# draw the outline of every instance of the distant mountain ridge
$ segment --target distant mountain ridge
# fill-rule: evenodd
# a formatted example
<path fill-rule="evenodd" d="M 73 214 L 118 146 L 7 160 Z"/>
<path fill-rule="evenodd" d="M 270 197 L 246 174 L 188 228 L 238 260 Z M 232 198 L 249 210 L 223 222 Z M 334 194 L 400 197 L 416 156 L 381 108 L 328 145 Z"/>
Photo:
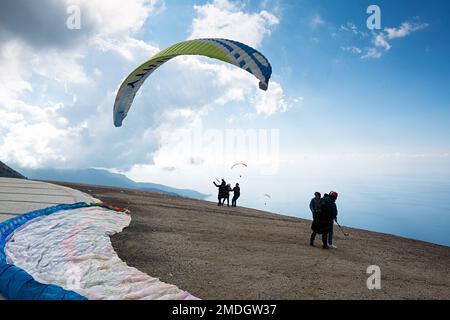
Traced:
<path fill-rule="evenodd" d="M 0 177 L 15 178 L 25 179 L 25 177 L 23 175 L 16 171 L 11 168 L 2 162 L 0 160 Z"/>
<path fill-rule="evenodd" d="M 147 191 L 167 194 L 171 195 L 203 200 L 210 196 L 193 190 L 185 189 L 179 189 L 159 184 L 151 183 L 144 183 L 136 182 L 122 174 L 113 173 L 109 171 L 101 169 L 29 169 L 25 168 L 20 170 L 31 179 L 48 180 L 55 181 L 68 182 L 116 187 L 120 188 L 137 189 Z"/>

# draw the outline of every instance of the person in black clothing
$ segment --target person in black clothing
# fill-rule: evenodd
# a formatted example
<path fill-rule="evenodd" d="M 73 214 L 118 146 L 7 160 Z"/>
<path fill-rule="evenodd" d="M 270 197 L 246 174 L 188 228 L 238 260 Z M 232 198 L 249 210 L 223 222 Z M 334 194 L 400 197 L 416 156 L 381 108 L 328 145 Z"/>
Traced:
<path fill-rule="evenodd" d="M 332 232 L 333 221 L 337 221 L 337 208 L 335 202 L 338 196 L 336 192 L 333 191 L 329 194 L 325 194 L 321 202 L 321 206 L 319 215 L 320 231 L 322 234 L 323 249 L 329 249 L 330 247 L 328 241 L 328 237 L 330 232 Z"/>
<path fill-rule="evenodd" d="M 229 199 L 230 193 L 232 190 L 231 185 L 229 184 L 227 184 L 225 188 L 223 196 L 223 200 L 222 205 L 224 205 L 226 199 L 227 203 L 228 208 L 230 206 L 229 203 Z"/>
<path fill-rule="evenodd" d="M 337 221 L 337 216 L 338 212 L 335 204 L 332 216 L 332 219 L 330 223 L 328 235 L 328 245 L 330 248 L 337 249 L 337 248 L 333 243 L 333 232 L 334 222 Z M 332 191 L 331 190 L 329 194 L 336 202 L 338 195 L 336 192 Z"/>
<path fill-rule="evenodd" d="M 320 230 L 319 217 L 321 206 L 321 195 L 319 192 L 315 192 L 314 194 L 315 198 L 311 199 L 310 204 L 309 206 L 312 213 L 313 219 L 313 221 L 311 227 L 312 232 L 310 240 L 310 245 L 314 247 L 314 242 L 316 235 L 321 233 Z"/>
<path fill-rule="evenodd" d="M 232 207 L 236 207 L 236 203 L 238 199 L 240 196 L 240 188 L 239 183 L 236 183 L 236 184 L 232 191 L 233 191 L 234 194 L 232 200 Z"/>
<path fill-rule="evenodd" d="M 222 181 L 220 185 L 216 184 L 216 182 L 213 182 L 214 184 L 218 189 L 218 206 L 223 206 L 222 199 L 226 198 L 226 194 L 229 193 L 226 191 L 227 189 L 226 183 L 224 179 L 222 179 Z"/>

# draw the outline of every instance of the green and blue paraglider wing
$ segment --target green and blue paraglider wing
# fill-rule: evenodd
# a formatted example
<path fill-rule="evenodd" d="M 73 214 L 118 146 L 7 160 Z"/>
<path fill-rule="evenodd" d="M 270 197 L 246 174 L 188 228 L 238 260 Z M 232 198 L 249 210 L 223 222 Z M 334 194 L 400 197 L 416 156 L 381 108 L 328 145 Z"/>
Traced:
<path fill-rule="evenodd" d="M 224 39 L 212 39 L 204 39 L 192 40 L 178 43 L 160 52 L 134 70 L 123 82 L 120 87 L 116 96 L 113 113 L 114 123 L 115 127 L 120 127 L 132 104 L 135 96 L 138 91 L 147 78 L 158 68 L 166 62 L 175 57 L 183 55 L 198 55 L 205 56 L 223 61 L 234 65 L 254 75 L 259 81 L 259 88 L 263 90 L 267 90 L 272 71 L 269 61 L 258 51 L 246 45 L 236 41 Z"/>

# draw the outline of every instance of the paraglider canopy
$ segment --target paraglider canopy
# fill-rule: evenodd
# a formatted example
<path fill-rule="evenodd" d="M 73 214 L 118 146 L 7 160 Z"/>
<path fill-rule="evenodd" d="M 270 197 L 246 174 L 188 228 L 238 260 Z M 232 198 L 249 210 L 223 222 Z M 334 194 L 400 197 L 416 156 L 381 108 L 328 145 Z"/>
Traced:
<path fill-rule="evenodd" d="M 243 163 L 236 163 L 232 165 L 231 168 L 232 169 L 233 169 L 238 166 L 242 166 L 247 167 L 247 164 Z"/>
<path fill-rule="evenodd" d="M 236 163 L 231 166 L 231 170 L 232 170 L 236 167 L 242 166 L 247 168 L 247 164 L 243 163 Z M 242 177 L 241 173 L 239 177 L 242 178 Z"/>
<path fill-rule="evenodd" d="M 264 194 L 264 197 L 270 199 L 271 199 L 271 196 L 268 194 Z M 263 204 L 266 205 L 267 205 L 267 201 Z"/>
<path fill-rule="evenodd" d="M 175 57 L 182 55 L 198 55 L 205 56 L 223 61 L 236 66 L 254 75 L 259 81 L 259 88 L 264 91 L 268 89 L 269 80 L 271 76 L 272 70 L 270 63 L 260 52 L 249 46 L 233 40 L 212 38 L 192 40 L 178 43 L 160 52 L 134 70 L 128 76 L 122 83 L 119 89 L 115 100 L 113 113 L 114 125 L 120 127 L 128 112 L 138 91 L 147 78 L 158 68 L 167 61 Z"/>

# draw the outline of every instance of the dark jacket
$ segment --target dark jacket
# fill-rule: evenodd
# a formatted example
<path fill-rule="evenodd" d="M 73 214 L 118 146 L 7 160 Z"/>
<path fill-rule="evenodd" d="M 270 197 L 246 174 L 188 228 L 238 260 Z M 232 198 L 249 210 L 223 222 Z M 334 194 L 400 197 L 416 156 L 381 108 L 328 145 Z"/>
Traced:
<path fill-rule="evenodd" d="M 326 193 L 322 199 L 321 206 L 321 210 L 319 214 L 319 218 L 320 226 L 323 232 L 327 231 L 330 227 L 330 225 L 332 221 L 337 219 L 337 215 L 338 213 L 334 198 L 333 198 L 327 194 Z"/>
<path fill-rule="evenodd" d="M 225 182 L 223 182 L 219 185 L 218 185 L 214 182 L 213 182 L 215 186 L 219 188 L 218 197 L 221 198 L 226 198 L 228 195 L 228 189 Z"/>
<path fill-rule="evenodd" d="M 240 187 L 234 187 L 233 189 L 234 197 L 236 198 L 240 196 Z"/>
<path fill-rule="evenodd" d="M 309 206 L 313 216 L 313 219 L 311 227 L 312 230 L 317 233 L 321 233 L 321 228 L 319 219 L 319 215 L 321 210 L 321 205 L 322 199 L 317 199 L 314 197 L 310 202 L 310 206 Z"/>
<path fill-rule="evenodd" d="M 309 206 L 311 211 L 313 215 L 313 220 L 316 220 L 318 217 L 318 213 L 320 212 L 321 200 L 323 199 L 316 199 L 315 196 L 312 200 L 311 198 L 310 204 Z"/>

